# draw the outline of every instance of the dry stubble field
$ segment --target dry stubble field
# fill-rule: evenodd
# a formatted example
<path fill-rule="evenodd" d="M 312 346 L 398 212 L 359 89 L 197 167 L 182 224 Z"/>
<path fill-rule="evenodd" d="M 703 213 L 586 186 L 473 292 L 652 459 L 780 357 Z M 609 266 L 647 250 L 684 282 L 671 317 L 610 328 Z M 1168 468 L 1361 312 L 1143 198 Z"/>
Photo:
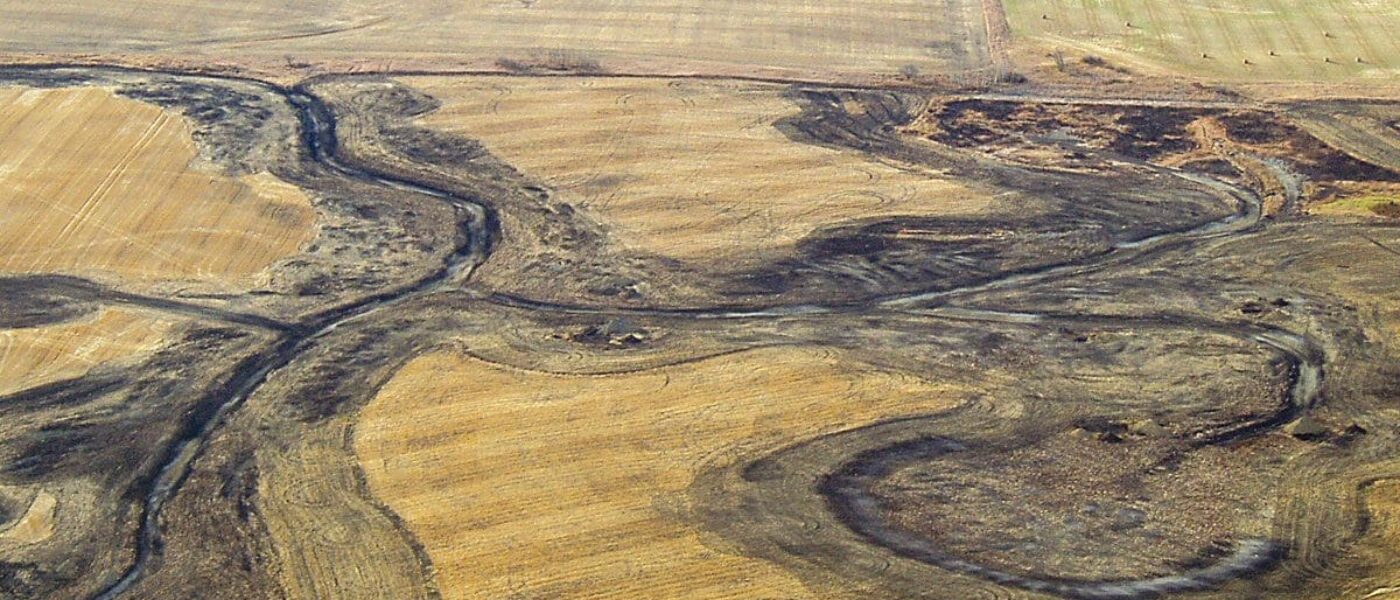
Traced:
<path fill-rule="evenodd" d="M 130 289 L 172 286 L 207 291 L 241 291 L 258 285 L 258 274 L 276 261 L 296 252 L 314 234 L 312 208 L 304 193 L 266 173 L 232 177 L 198 159 L 190 125 L 182 116 L 97 88 L 31 89 L 5 86 L 0 89 L 0 221 L 0 274 L 71 274 Z M 120 358 L 128 362 L 160 346 L 175 321 L 149 312 L 112 307 L 77 321 L 0 331 L 0 395 L 85 374 L 94 367 Z"/>
<path fill-rule="evenodd" d="M 52 382 L 83 375 L 94 367 L 118 359 L 128 361 L 146 354 L 164 340 L 174 322 L 158 315 L 123 309 L 106 309 L 87 319 L 32 328 L 0 330 L 0 396 Z"/>
<path fill-rule="evenodd" d="M 432 558 L 441 590 L 447 598 L 567 597 L 572 598 L 810 598 L 797 580 L 771 564 L 711 547 L 686 514 L 684 492 L 701 470 L 720 467 L 759 451 L 882 419 L 935 412 L 954 406 L 962 396 L 959 388 L 851 364 L 839 352 L 800 348 L 769 348 L 636 372 L 564 375 L 520 370 L 446 352 L 419 357 L 399 371 L 365 410 L 356 427 L 355 445 L 373 492 L 406 521 Z"/>
<path fill-rule="evenodd" d="M 854 153 L 818 147 L 788 139 L 777 125 L 800 110 L 782 87 L 738 82 L 703 82 L 648 79 L 600 80 L 577 78 L 409 78 L 404 82 L 442 101 L 445 106 L 421 119 L 422 125 L 480 140 L 490 151 L 556 190 L 562 199 L 581 208 L 610 227 L 621 244 L 682 260 L 711 262 L 747 260 L 793 244 L 819 227 L 848 220 L 910 215 L 970 216 L 990 207 L 991 194 L 975 185 L 929 171 L 911 171 Z"/>
<path fill-rule="evenodd" d="M 1203 76 L 1247 84 L 1267 81 L 1375 83 L 1388 86 L 1400 72 L 1400 49 L 1394 32 L 1400 25 L 1400 4 L 1380 1 L 1336 0 L 1148 0 L 1138 1 L 1006 0 L 1006 11 L 1017 41 L 1033 41 L 1051 49 L 1057 47 L 1094 53 L 1129 66 L 1147 66 L 1182 75 Z"/>
<path fill-rule="evenodd" d="M 150 0 L 119 3 L 69 0 L 49 3 L 1 2 L 0 9 L 0 52 L 76 54 L 102 52 L 185 59 L 192 53 L 224 61 L 273 63 L 332 62 L 382 66 L 494 67 L 499 59 L 558 67 L 599 66 L 607 70 L 628 71 L 644 65 L 660 70 L 853 76 L 896 75 L 906 64 L 929 74 L 985 67 L 983 3 L 973 0 L 788 0 L 775 4 L 733 0 L 560 1 L 406 2 L 373 3 L 341 0 L 290 3 L 266 0 L 244 3 Z"/>

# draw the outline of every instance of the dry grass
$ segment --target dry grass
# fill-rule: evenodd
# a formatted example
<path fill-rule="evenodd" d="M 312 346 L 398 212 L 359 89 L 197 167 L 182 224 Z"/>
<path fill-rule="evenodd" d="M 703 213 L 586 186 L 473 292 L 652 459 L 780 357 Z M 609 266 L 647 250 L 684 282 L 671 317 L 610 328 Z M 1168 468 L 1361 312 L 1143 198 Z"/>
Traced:
<path fill-rule="evenodd" d="M 1370 520 L 1369 527 L 1369 535 L 1375 536 L 1380 542 L 1378 545 L 1400 551 L 1400 479 L 1381 480 L 1372 487 L 1367 498 L 1367 509 Z"/>
<path fill-rule="evenodd" d="M 1299 259 L 1289 264 L 1287 273 L 1308 276 L 1326 273 L 1325 288 L 1328 293 L 1343 299 L 1366 318 L 1361 322 L 1368 339 L 1394 349 L 1400 348 L 1400 295 L 1396 295 L 1396 267 L 1400 262 L 1400 236 L 1396 229 L 1383 227 L 1354 228 L 1339 230 L 1319 227 L 1312 231 L 1305 232 L 1289 242 L 1286 252 L 1297 252 Z"/>
<path fill-rule="evenodd" d="M 93 319 L 25 329 L 0 330 L 0 395 L 82 375 L 95 366 L 112 361 L 140 356 L 154 349 L 164 338 L 173 322 L 143 313 L 119 309 L 109 309 L 101 312 Z"/>
<path fill-rule="evenodd" d="M 1400 193 L 1394 194 L 1364 194 L 1342 198 L 1312 207 L 1309 212 L 1313 214 L 1337 216 L 1355 216 L 1372 218 L 1383 217 L 1393 214 L 1400 214 Z"/>
<path fill-rule="evenodd" d="M 579 206 L 609 225 L 622 243 L 683 260 L 731 260 L 790 245 L 819 226 L 851 219 L 898 215 L 964 215 L 987 209 L 990 196 L 930 173 L 910 173 L 857 155 L 793 142 L 772 123 L 799 110 L 780 87 L 734 83 L 488 77 L 467 79 L 417 78 L 405 82 L 444 101 L 446 106 L 423 119 L 423 124 L 481 140 L 493 153 L 557 190 L 563 200 Z"/>
<path fill-rule="evenodd" d="M 25 513 L 12 525 L 8 528 L 0 530 L 0 541 L 20 545 L 32 544 L 44 541 L 53 535 L 58 501 L 56 497 L 46 491 L 40 490 L 35 495 Z"/>
<path fill-rule="evenodd" d="M 1393 124 L 1400 121 L 1400 108 L 1390 104 L 1357 105 L 1344 111 L 1332 109 L 1325 106 L 1319 108 L 1296 110 L 1293 115 L 1297 124 L 1322 141 L 1358 159 L 1393 170 L 1400 171 L 1400 139 Z"/>
<path fill-rule="evenodd" d="M 343 0 L 299 0 L 295 2 L 256 0 L 245 2 L 198 2 L 163 0 L 138 0 L 130 2 L 99 2 L 88 0 L 60 0 L 55 2 L 35 3 L 7 2 L 0 6 L 0 19 L 4 32 L 0 48 L 17 50 L 103 48 L 140 51 L 226 43 L 283 40 L 297 36 L 321 34 L 374 21 L 386 8 L 358 8 Z"/>
<path fill-rule="evenodd" d="M 196 155 L 189 124 L 178 115 L 98 89 L 55 89 L 0 88 L 0 225 L 0 271 L 23 273 L 69 273 L 110 279 L 113 274 L 129 281 L 192 280 L 235 288 L 278 259 L 293 253 L 311 236 L 314 213 L 301 190 L 265 174 L 234 179 L 193 165 Z"/>
<path fill-rule="evenodd" d="M 1006 9 L 1015 35 L 1054 47 L 1072 48 L 1104 56 L 1110 61 L 1232 81 L 1255 82 L 1263 80 L 1309 82 L 1369 81 L 1391 83 L 1400 71 L 1400 50 L 1393 32 L 1400 26 L 1400 5 L 1387 2 L 1348 0 L 1146 0 L 1141 2 L 1061 0 L 1006 0 Z"/>
<path fill-rule="evenodd" d="M 373 598 L 376 591 L 393 590 L 395 600 L 418 600 L 432 597 L 412 578 L 421 568 L 414 552 L 395 534 L 394 525 L 363 493 L 352 455 L 347 451 L 348 425 L 314 428 L 299 434 L 298 442 L 282 449 L 286 454 L 271 452 L 259 480 L 259 513 L 271 542 L 271 556 L 281 587 L 281 597 L 291 600 L 314 600 L 326 598 Z"/>
<path fill-rule="evenodd" d="M 1343 566 L 1342 573 L 1354 573 L 1361 575 L 1343 583 L 1344 594 L 1337 597 L 1371 600 L 1394 600 L 1400 597 L 1400 479 L 1381 479 L 1366 488 L 1362 500 L 1367 518 L 1365 533 L 1339 560 Z"/>
<path fill-rule="evenodd" d="M 771 564 L 715 550 L 686 516 L 686 490 L 698 473 L 800 440 L 893 416 L 934 412 L 953 406 L 957 392 L 948 386 L 849 364 L 835 353 L 780 347 L 644 371 L 600 376 L 573 376 L 521 371 L 447 353 L 423 356 L 404 367 L 365 410 L 357 427 L 355 445 L 373 492 L 405 520 L 432 557 L 445 598 L 569 597 L 574 598 L 812 598 L 794 578 Z"/>
<path fill-rule="evenodd" d="M 0 52 L 27 53 L 39 52 L 144 54 L 180 59 L 193 50 L 235 61 L 326 61 L 423 66 L 433 65 L 491 67 L 500 59 L 567 67 L 599 63 L 609 70 L 627 70 L 643 63 L 651 72 L 673 68 L 744 72 L 751 66 L 803 73 L 896 74 L 907 64 L 924 73 L 944 73 L 985 63 L 985 20 L 978 0 L 811 0 L 757 3 L 746 0 L 511 0 L 451 3 L 418 1 L 367 3 L 342 0 L 218 2 L 208 0 L 104 2 L 92 0 L 61 0 L 53 3 L 0 3 Z"/>

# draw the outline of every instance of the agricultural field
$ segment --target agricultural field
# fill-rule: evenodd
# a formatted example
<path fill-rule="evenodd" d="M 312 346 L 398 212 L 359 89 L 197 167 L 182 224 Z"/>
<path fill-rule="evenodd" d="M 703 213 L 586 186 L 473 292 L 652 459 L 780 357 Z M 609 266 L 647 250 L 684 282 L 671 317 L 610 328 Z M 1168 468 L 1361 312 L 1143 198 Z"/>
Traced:
<path fill-rule="evenodd" d="M 1252 0 L 1204 1 L 1006 0 L 1006 12 L 1017 40 L 1037 44 L 1047 52 L 1057 48 L 1100 56 L 1126 66 L 1240 83 L 1281 82 L 1316 82 L 1388 85 L 1400 72 L 1400 49 L 1392 32 L 1400 25 L 1400 7 L 1392 3 L 1346 0 Z"/>
<path fill-rule="evenodd" d="M 762 561 L 733 557 L 707 548 L 696 528 L 674 512 L 686 510 L 674 500 L 703 469 L 726 466 L 756 446 L 775 446 L 893 416 L 936 412 L 956 405 L 960 392 L 953 387 L 846 365 L 829 350 L 765 349 L 632 373 L 568 375 L 523 371 L 448 355 L 427 355 L 402 368 L 367 407 L 356 429 L 355 446 L 372 488 L 418 535 L 443 575 L 437 580 L 446 598 L 499 598 L 515 592 L 631 597 L 650 593 L 689 598 L 745 598 L 794 593 L 802 588 L 794 578 Z M 456 506 L 461 498 L 474 498 L 478 507 L 465 524 Z M 443 381 L 472 382 L 458 388 Z"/>
<path fill-rule="evenodd" d="M 65 54 L 110 53 L 188 61 L 189 55 L 256 65 L 266 68 L 325 63 L 343 68 L 392 68 L 532 70 L 652 71 L 864 79 L 897 77 L 902 70 L 937 75 L 984 69 L 989 61 L 982 3 L 975 0 L 797 1 L 760 5 L 745 1 L 647 0 L 643 2 L 533 1 L 364 3 L 339 0 L 294 3 L 263 1 L 244 3 L 143 1 L 116 4 L 78 0 L 46 4 L 0 3 L 0 52 Z"/>
<path fill-rule="evenodd" d="M 119 309 L 103 310 L 90 318 L 38 327 L 0 330 L 0 396 L 83 375 L 94 368 L 112 361 L 137 359 L 148 353 L 164 339 L 173 323 L 154 315 Z"/>
<path fill-rule="evenodd" d="M 1400 62 L 1400 9 L 1375 1 L 941 0 L 757 2 L 523 0 L 468 2 L 0 1 L 0 599 L 570 599 L 857 600 L 1400 600 Z"/>
<path fill-rule="evenodd" d="M 740 261 L 790 247 L 819 227 L 836 222 L 912 214 L 966 216 L 987 210 L 993 199 L 986 191 L 933 172 L 914 173 L 855 154 L 796 143 L 773 124 L 798 115 L 799 108 L 781 86 L 658 80 L 597 81 L 565 78 L 422 78 L 403 82 L 443 102 L 443 107 L 417 121 L 423 126 L 479 140 L 485 148 L 555 190 L 560 199 L 590 214 L 613 231 L 620 244 L 684 261 Z"/>
<path fill-rule="evenodd" d="M 5 131 L 3 157 L 0 161 L 0 196 L 7 207 L 0 225 L 0 269 L 12 273 L 59 273 L 134 282 L 185 279 L 217 289 L 245 289 L 256 284 L 252 277 L 274 262 L 295 253 L 312 235 L 313 208 L 302 191 L 266 173 L 235 178 L 198 165 L 190 124 L 177 114 L 96 88 L 42 90 L 0 87 L 0 130 Z"/>

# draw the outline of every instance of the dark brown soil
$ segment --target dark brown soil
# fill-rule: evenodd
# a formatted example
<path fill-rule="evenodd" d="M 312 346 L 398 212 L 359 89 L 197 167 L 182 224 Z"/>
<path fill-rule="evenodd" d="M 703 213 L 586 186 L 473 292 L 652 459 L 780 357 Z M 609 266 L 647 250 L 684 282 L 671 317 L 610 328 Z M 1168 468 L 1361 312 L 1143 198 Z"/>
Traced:
<path fill-rule="evenodd" d="M 1377 215 L 1391 219 L 1400 219 L 1400 203 L 1392 201 L 1386 203 L 1374 205 L 1371 209 Z"/>
<path fill-rule="evenodd" d="M 1186 126 L 1201 117 L 1218 119 L 1232 140 L 1255 148 L 1258 152 L 1293 163 L 1296 171 L 1315 181 L 1400 181 L 1400 173 L 1356 159 L 1332 147 L 1288 121 L 1283 115 L 1265 111 L 1126 106 L 1078 105 L 977 100 L 961 100 L 932 106 L 923 119 L 934 129 L 928 138 L 957 148 L 979 148 L 1020 142 L 1047 143 L 1047 136 L 1074 136 L 1085 146 L 1149 163 L 1170 155 L 1198 149 Z"/>

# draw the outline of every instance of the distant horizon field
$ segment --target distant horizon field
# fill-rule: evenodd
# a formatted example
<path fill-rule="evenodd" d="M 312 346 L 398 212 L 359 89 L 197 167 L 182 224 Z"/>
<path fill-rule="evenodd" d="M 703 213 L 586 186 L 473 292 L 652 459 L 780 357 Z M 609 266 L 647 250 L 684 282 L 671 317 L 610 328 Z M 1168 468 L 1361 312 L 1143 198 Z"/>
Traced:
<path fill-rule="evenodd" d="M 637 2 L 573 0 L 449 4 L 406 1 L 372 5 L 346 0 L 323 0 L 299 5 L 260 0 L 234 6 L 193 0 L 99 3 L 88 0 L 69 0 L 40 4 L 0 3 L 0 53 L 117 54 L 178 60 L 202 56 L 228 61 L 372 63 L 488 67 L 498 64 L 622 72 L 644 71 L 762 72 L 821 73 L 835 77 L 898 76 L 902 73 L 950 74 L 988 67 L 987 24 L 981 0 L 808 1 L 761 4 L 740 1 L 652 0 Z"/>
<path fill-rule="evenodd" d="M 1276 81 L 1297 82 L 1383 81 L 1400 75 L 1400 46 L 1394 33 L 1400 26 L 1400 5 L 1354 0 L 1226 0 L 1217 2 L 1145 0 L 1139 2 L 1059 0 L 1005 0 L 1006 11 L 1016 41 L 1102 54 L 1104 58 L 1131 67 L 1156 67 L 1176 74 L 1244 82 Z"/>

